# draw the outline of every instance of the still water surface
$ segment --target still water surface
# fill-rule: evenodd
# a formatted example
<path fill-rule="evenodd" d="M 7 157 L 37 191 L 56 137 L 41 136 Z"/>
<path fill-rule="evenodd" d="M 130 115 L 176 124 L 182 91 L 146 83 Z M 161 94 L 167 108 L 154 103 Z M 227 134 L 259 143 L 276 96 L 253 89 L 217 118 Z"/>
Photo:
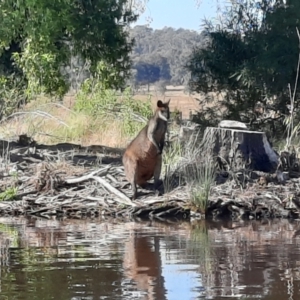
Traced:
<path fill-rule="evenodd" d="M 55 220 L 12 218 L 0 218 L 0 299 L 58 299 L 142 299 L 175 300 L 188 299 L 270 299 L 274 300 L 291 299 L 300 299 L 300 223 L 283 220 L 259 222 L 221 223 L 206 222 L 165 224 L 154 222 L 131 222 L 91 220 Z"/>

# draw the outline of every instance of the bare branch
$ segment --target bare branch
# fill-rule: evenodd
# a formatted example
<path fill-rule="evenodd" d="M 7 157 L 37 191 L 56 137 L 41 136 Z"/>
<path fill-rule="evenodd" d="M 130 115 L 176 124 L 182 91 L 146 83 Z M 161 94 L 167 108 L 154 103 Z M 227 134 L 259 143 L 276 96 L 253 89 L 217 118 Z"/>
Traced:
<path fill-rule="evenodd" d="M 118 199 L 113 199 L 117 202 L 128 205 L 132 206 L 136 206 L 136 204 L 131 201 L 127 196 L 115 188 L 102 178 L 101 178 L 97 176 L 92 176 L 92 178 L 101 184 L 111 192 L 121 199 L 124 201 L 122 201 Z"/>

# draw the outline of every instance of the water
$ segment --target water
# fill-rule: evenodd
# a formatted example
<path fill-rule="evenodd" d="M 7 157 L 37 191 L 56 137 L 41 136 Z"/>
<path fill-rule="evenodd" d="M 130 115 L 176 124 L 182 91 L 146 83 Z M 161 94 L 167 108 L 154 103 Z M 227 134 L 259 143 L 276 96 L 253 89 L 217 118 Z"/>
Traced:
<path fill-rule="evenodd" d="M 12 218 L 0 218 L 0 299 L 58 299 L 150 299 L 168 300 L 197 299 L 270 299 L 274 300 L 291 299 L 300 299 L 300 223 L 283 220 L 259 222 L 219 223 L 208 222 L 164 224 L 156 222 L 130 222 L 91 220 L 55 220 Z"/>

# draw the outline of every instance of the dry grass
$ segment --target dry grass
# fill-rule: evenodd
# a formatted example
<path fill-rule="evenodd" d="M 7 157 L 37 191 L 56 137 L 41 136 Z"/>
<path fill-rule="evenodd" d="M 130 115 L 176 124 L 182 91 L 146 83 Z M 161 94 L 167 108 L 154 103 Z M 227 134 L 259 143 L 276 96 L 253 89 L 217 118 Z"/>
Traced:
<path fill-rule="evenodd" d="M 149 92 L 139 93 L 133 97 L 142 101 L 147 101 L 149 93 L 151 95 L 151 101 L 154 108 L 158 99 L 171 99 L 170 103 L 170 107 L 171 111 L 178 110 L 183 113 L 182 114 L 183 119 L 189 119 L 190 113 L 194 113 L 195 111 L 199 109 L 199 105 L 197 99 L 196 101 L 195 95 L 191 95 L 185 94 L 182 86 L 172 87 L 174 86 L 167 86 L 167 89 L 164 95 L 158 94 L 152 86 Z"/>
<path fill-rule="evenodd" d="M 27 105 L 22 111 L 24 114 L 18 115 L 3 123 L 0 128 L 0 136 L 3 138 L 9 138 L 23 134 L 27 134 L 33 138 L 39 143 L 46 144 L 52 144 L 66 142 L 80 144 L 84 146 L 99 144 L 114 147 L 124 147 L 128 142 L 128 136 L 124 136 L 122 130 L 121 121 L 109 117 L 92 119 L 89 115 L 82 112 L 75 112 L 69 109 L 69 107 L 61 104 L 50 103 L 48 99 L 41 98 Z"/>
<path fill-rule="evenodd" d="M 62 104 L 52 103 L 50 99 L 41 97 L 27 105 L 22 111 L 24 114 L 19 115 L 5 122 L 0 125 L 0 137 L 5 138 L 9 138 L 17 136 L 21 134 L 26 134 L 35 139 L 38 143 L 49 144 L 65 142 L 80 144 L 84 146 L 101 144 L 111 147 L 125 147 L 132 138 L 123 134 L 121 121 L 115 118 L 107 117 L 104 119 L 101 117 L 94 119 L 85 113 L 74 112 L 72 109 L 74 105 L 75 99 L 73 94 L 66 95 Z M 194 112 L 200 108 L 197 99 L 201 99 L 201 95 L 191 95 L 185 94 L 181 86 L 174 87 L 169 85 L 164 95 L 159 95 L 152 87 L 149 93 L 136 94 L 133 98 L 143 101 L 147 101 L 150 97 L 153 109 L 155 108 L 158 99 L 167 99 L 171 98 L 170 107 L 171 111 L 178 110 L 182 112 L 183 119 L 189 119 L 190 112 Z"/>
<path fill-rule="evenodd" d="M 166 99 L 171 99 L 170 104 L 170 109 L 171 111 L 178 110 L 183 113 L 182 114 L 182 118 L 185 119 L 189 119 L 190 113 L 194 113 L 197 109 L 199 106 L 197 100 L 191 96 L 186 95 L 184 96 L 177 95 L 177 96 L 172 95 L 172 96 L 167 93 L 163 96 L 155 96 L 153 95 L 151 99 L 153 107 L 154 107 L 158 99 L 163 99 L 168 100 Z M 138 100 L 146 101 L 146 100 L 148 96 L 146 95 L 141 95 L 139 94 L 134 96 L 135 99 L 140 99 Z"/>
<path fill-rule="evenodd" d="M 208 103 L 204 101 L 204 95 L 196 93 L 188 94 L 184 92 L 184 86 L 166 86 L 166 92 L 162 95 L 156 91 L 154 86 L 151 86 L 148 93 L 145 88 L 139 93 L 134 96 L 134 98 L 139 100 L 146 101 L 151 94 L 152 107 L 155 107 L 157 99 L 171 99 L 170 103 L 170 107 L 171 111 L 177 110 L 182 112 L 182 118 L 186 120 L 190 118 L 190 113 L 194 114 L 195 112 L 209 107 L 211 108 L 215 108 L 220 111 L 220 104 L 219 102 L 224 96 L 221 92 L 218 96 L 214 93 L 209 93 L 205 96 L 212 98 L 212 101 Z M 205 103 L 200 103 L 202 101 Z"/>

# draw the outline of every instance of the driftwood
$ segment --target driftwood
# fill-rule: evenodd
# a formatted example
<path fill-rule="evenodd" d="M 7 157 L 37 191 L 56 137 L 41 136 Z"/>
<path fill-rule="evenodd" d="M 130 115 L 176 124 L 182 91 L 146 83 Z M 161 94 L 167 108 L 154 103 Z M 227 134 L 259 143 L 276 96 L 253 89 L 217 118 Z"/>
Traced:
<path fill-rule="evenodd" d="M 299 183 L 292 180 L 288 185 L 283 186 L 272 183 L 267 185 L 261 185 L 259 179 L 257 182 L 249 184 L 246 189 L 234 188 L 230 182 L 227 182 L 226 184 L 215 187 L 213 195 L 210 198 L 211 202 L 206 215 L 212 218 L 230 218 L 235 220 L 240 219 L 252 219 L 275 218 L 299 218 L 300 210 L 300 193 L 295 191 L 293 193 L 291 189 L 296 187 Z"/>
<path fill-rule="evenodd" d="M 23 136 L 17 141 L 0 141 L 3 146 L 1 153 L 0 175 L 1 179 L 0 188 L 0 214 L 31 215 L 38 215 L 44 217 L 48 217 L 52 215 L 71 217 L 93 216 L 97 215 L 136 218 L 161 218 L 166 217 L 187 218 L 189 214 L 189 209 L 184 208 L 182 204 L 185 197 L 180 197 L 181 191 L 170 193 L 167 199 L 163 197 L 157 197 L 152 189 L 142 190 L 142 195 L 134 202 L 130 200 L 131 194 L 131 189 L 125 178 L 121 158 L 124 150 L 100 146 L 81 147 L 80 145 L 67 144 L 49 145 L 39 145 L 30 139 Z M 9 191 L 16 189 L 15 195 L 10 195 Z"/>
<path fill-rule="evenodd" d="M 8 143 L 10 149 L 2 152 L 0 163 L 0 215 L 35 215 L 47 218 L 51 216 L 75 218 L 99 216 L 108 217 L 159 219 L 175 219 L 203 217 L 195 205 L 191 205 L 186 187 L 181 185 L 162 196 L 156 196 L 153 189 L 143 189 L 137 200 L 131 202 L 131 189 L 125 178 L 121 160 L 122 149 L 110 149 L 110 156 L 104 147 L 99 146 L 89 147 L 89 149 L 102 149 L 95 155 L 86 149 L 70 144 L 56 146 L 37 145 L 34 141 L 30 141 L 26 146 L 17 142 Z M 279 167 L 276 172 L 271 173 L 246 169 L 218 171 L 216 175 L 216 184 L 212 185 L 206 214 L 206 218 L 221 218 L 225 217 L 233 219 L 246 218 L 270 218 L 277 217 L 298 218 L 300 210 L 300 200 L 299 163 L 295 155 L 286 153 L 281 154 Z"/>

